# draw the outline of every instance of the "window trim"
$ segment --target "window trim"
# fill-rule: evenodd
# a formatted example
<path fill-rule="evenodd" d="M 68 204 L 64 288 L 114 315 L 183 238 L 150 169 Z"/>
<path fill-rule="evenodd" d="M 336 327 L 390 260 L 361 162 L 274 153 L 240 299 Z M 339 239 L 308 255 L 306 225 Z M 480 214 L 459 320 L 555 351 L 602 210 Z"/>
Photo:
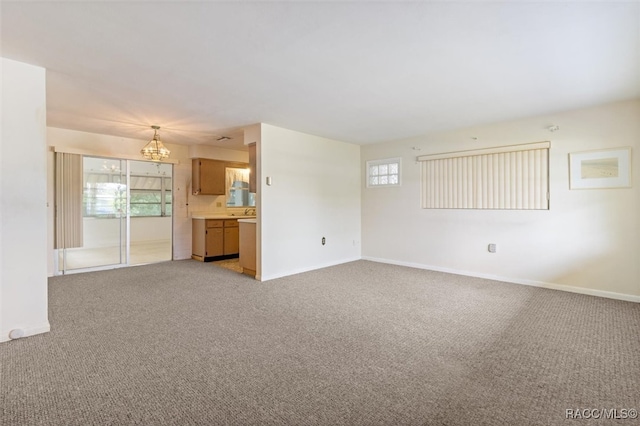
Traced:
<path fill-rule="evenodd" d="M 381 159 L 375 160 L 370 160 L 366 161 L 365 180 L 366 184 L 366 188 L 380 188 L 397 187 L 401 186 L 402 182 L 402 157 L 394 157 L 392 158 Z M 391 164 L 396 162 L 398 165 L 398 183 L 380 184 L 372 185 L 370 182 L 370 167 L 377 165 Z"/>

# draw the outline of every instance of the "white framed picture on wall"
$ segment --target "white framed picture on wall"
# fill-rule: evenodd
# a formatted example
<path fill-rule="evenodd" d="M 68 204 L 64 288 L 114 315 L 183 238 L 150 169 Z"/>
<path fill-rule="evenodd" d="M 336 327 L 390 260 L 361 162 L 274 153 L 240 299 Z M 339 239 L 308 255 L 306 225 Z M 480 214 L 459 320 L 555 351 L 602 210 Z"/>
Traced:
<path fill-rule="evenodd" d="M 570 189 L 593 189 L 616 188 L 627 188 L 631 186 L 631 147 L 623 147 L 619 148 L 573 153 L 569 153 Z"/>

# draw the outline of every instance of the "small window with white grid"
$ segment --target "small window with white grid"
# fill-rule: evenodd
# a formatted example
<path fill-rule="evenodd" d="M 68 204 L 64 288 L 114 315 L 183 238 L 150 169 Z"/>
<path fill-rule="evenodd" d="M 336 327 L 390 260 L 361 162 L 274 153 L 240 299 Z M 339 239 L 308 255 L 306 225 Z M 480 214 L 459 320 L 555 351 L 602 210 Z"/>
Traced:
<path fill-rule="evenodd" d="M 401 168 L 401 158 L 391 158 L 393 159 L 388 159 L 367 161 L 366 165 L 367 177 L 367 187 L 378 187 L 399 186 L 401 182 L 400 176 Z"/>

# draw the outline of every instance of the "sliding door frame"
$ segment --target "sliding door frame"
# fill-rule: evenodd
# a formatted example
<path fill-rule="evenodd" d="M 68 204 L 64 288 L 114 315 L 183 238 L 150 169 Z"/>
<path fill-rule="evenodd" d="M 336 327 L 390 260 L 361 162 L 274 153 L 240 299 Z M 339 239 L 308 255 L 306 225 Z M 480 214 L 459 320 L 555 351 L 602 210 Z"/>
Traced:
<path fill-rule="evenodd" d="M 84 158 L 92 158 L 109 160 L 114 161 L 120 161 L 120 165 L 126 167 L 125 179 L 126 193 L 125 199 L 126 203 L 124 211 L 119 213 L 119 241 L 118 246 L 119 256 L 119 263 L 114 263 L 106 265 L 67 269 L 67 248 L 61 247 L 54 248 L 54 275 L 61 275 L 113 269 L 132 266 L 131 261 L 131 164 L 134 161 L 144 163 L 156 163 L 154 162 L 127 158 L 111 157 L 95 154 L 80 154 L 84 163 Z M 162 163 L 171 165 L 171 188 L 172 206 L 170 226 L 170 241 L 171 251 L 169 260 L 173 260 L 173 230 L 174 226 L 173 195 L 174 172 L 173 163 Z M 164 207 L 165 201 L 165 192 L 161 189 L 161 203 Z M 164 178 L 161 178 L 161 188 L 167 187 Z M 59 267 L 60 251 L 62 249 L 62 268 Z M 56 209 L 56 215 L 65 213 Z M 137 263 L 136 266 L 141 265 L 146 263 Z M 83 167 L 83 175 L 84 177 L 84 165 Z M 124 217 L 120 216 L 124 212 Z M 83 178 L 83 187 L 85 183 Z"/>

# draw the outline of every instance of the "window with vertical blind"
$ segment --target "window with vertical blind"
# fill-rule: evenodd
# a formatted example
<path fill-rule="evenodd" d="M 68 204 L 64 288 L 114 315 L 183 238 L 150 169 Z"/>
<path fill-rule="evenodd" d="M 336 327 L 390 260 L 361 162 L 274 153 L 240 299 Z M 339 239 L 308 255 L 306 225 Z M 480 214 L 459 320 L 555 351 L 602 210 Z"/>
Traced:
<path fill-rule="evenodd" d="M 421 165 L 422 197 L 422 208 L 429 209 L 505 209 L 528 210 L 549 210 L 549 154 L 550 142 L 533 143 L 485 149 L 418 156 Z"/>

